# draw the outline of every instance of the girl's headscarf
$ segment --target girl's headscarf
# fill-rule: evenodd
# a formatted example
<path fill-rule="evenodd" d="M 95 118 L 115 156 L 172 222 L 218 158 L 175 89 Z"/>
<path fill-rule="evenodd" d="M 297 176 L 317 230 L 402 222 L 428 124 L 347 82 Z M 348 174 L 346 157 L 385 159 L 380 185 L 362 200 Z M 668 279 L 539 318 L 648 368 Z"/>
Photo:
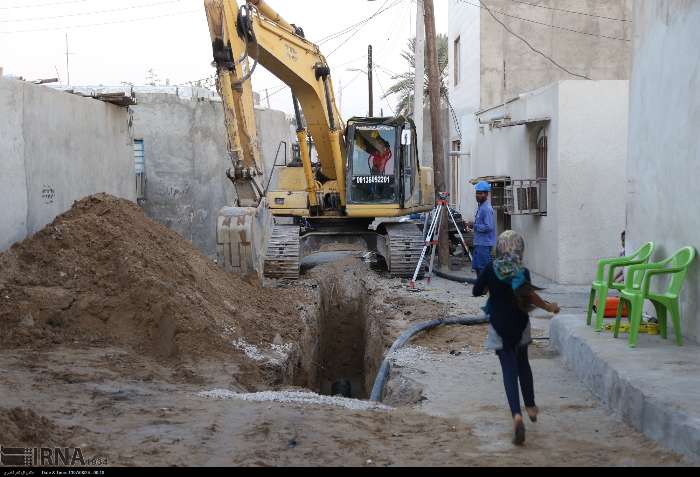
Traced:
<path fill-rule="evenodd" d="M 502 281 L 511 283 L 513 290 L 520 288 L 526 281 L 524 269 L 522 265 L 525 246 L 523 237 L 515 231 L 510 230 L 502 233 L 497 240 L 496 251 L 496 258 L 493 264 L 494 271 L 498 279 Z"/>

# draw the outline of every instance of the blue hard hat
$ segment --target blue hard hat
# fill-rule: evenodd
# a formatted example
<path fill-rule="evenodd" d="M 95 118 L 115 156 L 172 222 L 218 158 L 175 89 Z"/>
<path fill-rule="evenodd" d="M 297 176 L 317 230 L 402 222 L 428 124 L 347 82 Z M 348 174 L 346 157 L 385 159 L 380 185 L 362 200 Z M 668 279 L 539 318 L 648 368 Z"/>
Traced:
<path fill-rule="evenodd" d="M 476 192 L 491 192 L 492 189 L 491 184 L 485 181 L 481 181 L 483 182 L 479 182 L 476 186 Z"/>

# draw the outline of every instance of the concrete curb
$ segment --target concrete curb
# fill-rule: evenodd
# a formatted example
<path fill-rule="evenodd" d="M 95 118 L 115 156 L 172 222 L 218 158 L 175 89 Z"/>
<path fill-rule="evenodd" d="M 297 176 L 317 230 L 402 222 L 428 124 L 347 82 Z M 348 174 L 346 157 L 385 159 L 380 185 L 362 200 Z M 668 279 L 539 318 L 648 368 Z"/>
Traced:
<path fill-rule="evenodd" d="M 617 414 L 626 422 L 653 440 L 670 449 L 683 455 L 695 463 L 700 463 L 700 408 L 690 406 L 695 412 L 688 412 L 679 402 L 683 395 L 678 387 L 679 376 L 675 376 L 662 366 L 653 366 L 653 362 L 664 353 L 663 361 L 682 351 L 669 348 L 666 342 L 664 349 L 628 349 L 624 340 L 614 340 L 611 335 L 599 335 L 586 326 L 584 315 L 571 316 L 559 316 L 553 319 L 550 326 L 550 337 L 552 345 L 561 355 L 565 363 L 602 402 L 608 409 Z M 696 368 L 694 375 L 682 377 L 687 382 L 698 382 L 698 377 Z M 696 349 L 686 349 L 688 353 L 694 353 Z M 672 361 L 661 364 L 678 364 Z"/>

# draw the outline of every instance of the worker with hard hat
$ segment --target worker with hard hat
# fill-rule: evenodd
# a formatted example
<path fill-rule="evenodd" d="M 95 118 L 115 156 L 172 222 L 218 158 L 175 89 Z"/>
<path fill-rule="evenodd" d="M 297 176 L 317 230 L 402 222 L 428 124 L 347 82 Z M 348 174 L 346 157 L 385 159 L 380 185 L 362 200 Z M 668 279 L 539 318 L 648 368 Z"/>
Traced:
<path fill-rule="evenodd" d="M 492 189 L 490 183 L 483 181 L 476 184 L 476 199 L 479 205 L 475 216 L 474 227 L 474 249 L 472 267 L 478 277 L 492 260 L 492 250 L 496 243 L 496 230 L 495 215 L 489 199 L 489 195 Z"/>

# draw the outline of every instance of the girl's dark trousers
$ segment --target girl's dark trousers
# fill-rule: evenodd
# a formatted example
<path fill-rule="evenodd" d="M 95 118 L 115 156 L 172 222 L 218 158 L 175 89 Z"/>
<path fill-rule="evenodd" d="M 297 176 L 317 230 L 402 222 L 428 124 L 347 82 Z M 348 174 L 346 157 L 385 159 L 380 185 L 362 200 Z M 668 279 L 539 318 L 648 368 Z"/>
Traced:
<path fill-rule="evenodd" d="M 517 414 L 522 415 L 520 404 L 520 395 L 518 387 L 518 381 L 522 391 L 524 403 L 526 407 L 535 407 L 535 403 L 533 379 L 532 371 L 528 359 L 528 346 L 518 346 L 515 348 L 506 348 L 496 351 L 501 364 L 505 389 L 509 405 L 513 416 Z"/>

